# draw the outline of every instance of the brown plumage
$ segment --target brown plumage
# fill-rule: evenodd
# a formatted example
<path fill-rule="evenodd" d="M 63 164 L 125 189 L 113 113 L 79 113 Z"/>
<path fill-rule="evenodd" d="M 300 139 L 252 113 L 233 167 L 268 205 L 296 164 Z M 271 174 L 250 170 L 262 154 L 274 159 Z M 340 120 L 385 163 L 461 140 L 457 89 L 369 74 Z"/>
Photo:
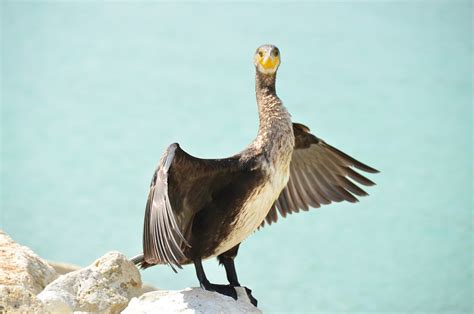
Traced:
<path fill-rule="evenodd" d="M 236 297 L 233 287 L 239 286 L 233 260 L 237 254 L 240 243 L 249 235 L 265 223 L 270 224 L 278 220 L 278 212 L 282 216 L 333 202 L 357 202 L 356 196 L 368 195 L 356 183 L 367 186 L 375 184 L 353 169 L 373 173 L 377 171 L 331 146 L 310 133 L 309 128 L 301 124 L 291 122 L 291 118 L 275 91 L 276 72 L 280 63 L 279 49 L 271 45 L 264 45 L 257 49 L 254 60 L 256 68 L 256 92 L 260 123 L 258 133 L 254 141 L 240 153 L 225 159 L 199 159 L 188 154 L 176 144 L 169 145 L 160 161 L 152 179 L 145 214 L 143 240 L 143 253 L 132 260 L 144 268 L 157 264 L 168 264 L 174 269 L 185 264 L 194 263 L 199 281 L 203 288 Z M 230 285 L 215 285 L 208 282 L 200 261 L 216 255 L 226 270 Z M 256 306 L 257 302 L 247 290 L 249 297 Z"/>
<path fill-rule="evenodd" d="M 354 167 L 360 170 L 371 173 L 377 173 L 378 171 L 358 161 L 314 136 L 307 126 L 297 123 L 293 123 L 293 129 L 295 137 L 295 144 L 290 165 L 290 176 L 287 184 L 270 210 L 262 226 L 266 223 L 270 224 L 278 220 L 277 210 L 283 218 L 294 212 L 299 212 L 300 208 L 306 212 L 311 206 L 317 208 L 324 204 L 343 201 L 358 202 L 356 196 L 364 196 L 369 195 L 348 178 L 366 186 L 371 186 L 376 184 L 352 169 Z"/>

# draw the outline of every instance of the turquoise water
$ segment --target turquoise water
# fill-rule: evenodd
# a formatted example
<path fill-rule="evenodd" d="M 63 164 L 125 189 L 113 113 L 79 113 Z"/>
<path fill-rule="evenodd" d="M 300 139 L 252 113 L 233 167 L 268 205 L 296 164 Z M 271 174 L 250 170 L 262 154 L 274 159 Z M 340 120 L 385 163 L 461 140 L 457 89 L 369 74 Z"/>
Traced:
<path fill-rule="evenodd" d="M 255 137 L 258 122 L 254 94 L 253 50 L 262 43 L 275 43 L 283 54 L 277 89 L 295 121 L 309 125 L 315 134 L 383 172 L 369 177 L 379 184 L 367 191 L 372 195 L 357 204 L 336 204 L 294 215 L 252 235 L 242 246 L 236 263 L 241 282 L 252 288 L 263 310 L 270 312 L 433 312 L 466 313 L 473 311 L 472 130 L 472 6 L 470 2 L 320 2 L 312 4 L 266 3 L 201 3 L 197 4 L 135 3 L 22 2 L 2 1 L 1 228 L 45 258 L 86 265 L 109 250 L 119 250 L 131 256 L 141 251 L 142 222 L 149 181 L 155 166 L 166 146 L 176 141 L 189 153 L 202 157 L 224 157 L 239 151 Z M 187 267 L 177 275 L 163 265 L 143 272 L 144 280 L 167 290 L 197 285 L 193 267 Z M 225 282 L 224 270 L 212 259 L 204 264 L 211 280 Z"/>

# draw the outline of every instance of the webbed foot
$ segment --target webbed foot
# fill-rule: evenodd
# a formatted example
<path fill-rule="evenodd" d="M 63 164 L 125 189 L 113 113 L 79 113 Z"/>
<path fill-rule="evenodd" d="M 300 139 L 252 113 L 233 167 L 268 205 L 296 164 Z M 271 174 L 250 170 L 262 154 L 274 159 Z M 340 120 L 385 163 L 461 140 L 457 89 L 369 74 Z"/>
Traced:
<path fill-rule="evenodd" d="M 214 291 L 221 294 L 231 297 L 236 300 L 237 300 L 237 292 L 236 292 L 234 287 L 230 285 L 226 285 L 214 284 L 207 282 L 203 283 L 201 283 L 201 287 L 205 290 L 210 291 Z"/>

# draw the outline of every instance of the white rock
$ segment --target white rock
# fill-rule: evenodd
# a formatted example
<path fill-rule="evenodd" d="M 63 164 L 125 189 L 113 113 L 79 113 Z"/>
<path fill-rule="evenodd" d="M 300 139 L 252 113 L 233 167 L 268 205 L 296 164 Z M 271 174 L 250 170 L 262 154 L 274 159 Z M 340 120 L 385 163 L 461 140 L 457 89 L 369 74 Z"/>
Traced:
<path fill-rule="evenodd" d="M 56 271 L 30 249 L 17 243 L 10 238 L 7 234 L 0 230 L 0 312 L 4 311 L 9 312 L 41 311 L 42 305 L 36 298 L 36 294 L 42 291 L 45 286 L 58 277 Z"/>
<path fill-rule="evenodd" d="M 0 283 L 0 313 L 21 313 L 34 312 L 36 313 L 43 312 L 43 304 L 38 300 L 34 294 L 20 286 L 2 285 Z"/>
<path fill-rule="evenodd" d="M 60 275 L 69 273 L 70 272 L 75 271 L 81 268 L 82 267 L 74 264 L 72 264 L 60 262 L 51 261 L 47 260 L 48 264 L 52 266 L 56 271 Z"/>
<path fill-rule="evenodd" d="M 122 313 L 127 313 L 131 314 L 140 313 L 182 313 L 189 314 L 194 313 L 198 314 L 219 313 L 261 313 L 261 311 L 250 303 L 246 294 L 244 288 L 237 288 L 238 297 L 237 301 L 229 297 L 213 292 L 206 291 L 200 288 L 188 288 L 180 291 L 156 291 L 145 293 L 141 297 L 132 299 L 127 307 Z"/>
<path fill-rule="evenodd" d="M 69 312 L 73 311 L 90 312 L 117 313 L 125 308 L 131 298 L 138 296 L 142 293 L 142 284 L 140 275 L 138 269 L 122 254 L 118 252 L 109 252 L 88 267 L 67 273 L 61 276 L 56 280 L 50 284 L 38 295 L 38 299 L 44 303 L 45 311 L 58 312 Z"/>
<path fill-rule="evenodd" d="M 82 268 L 82 267 L 75 264 L 51 261 L 48 260 L 47 263 L 53 267 L 59 275 L 66 274 L 70 272 L 78 270 Z M 139 294 L 142 294 L 147 292 L 159 290 L 155 287 L 154 286 L 149 284 L 143 283 L 142 286 L 142 292 Z"/>

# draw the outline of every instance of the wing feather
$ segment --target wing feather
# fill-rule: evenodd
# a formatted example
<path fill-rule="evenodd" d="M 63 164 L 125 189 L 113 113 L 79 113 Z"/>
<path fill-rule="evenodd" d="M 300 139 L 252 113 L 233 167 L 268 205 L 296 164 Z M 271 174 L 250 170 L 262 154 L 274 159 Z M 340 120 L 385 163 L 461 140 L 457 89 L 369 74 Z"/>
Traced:
<path fill-rule="evenodd" d="M 305 189 L 301 183 L 301 179 L 297 176 L 296 171 L 297 170 L 293 170 L 292 174 L 293 182 L 295 190 L 298 195 L 300 199 L 301 209 L 305 211 L 308 211 L 310 206 L 314 203 L 308 195 Z"/>
<path fill-rule="evenodd" d="M 290 166 L 290 177 L 287 184 L 269 212 L 265 220 L 269 224 L 278 221 L 277 209 L 282 217 L 300 210 L 306 210 L 310 207 L 319 207 L 323 204 L 345 201 L 352 202 L 358 202 L 357 196 L 364 196 L 369 195 L 355 183 L 367 186 L 371 186 L 376 184 L 353 169 L 376 174 L 377 170 L 355 159 L 311 134 L 309 128 L 301 124 L 294 123 L 293 128 L 295 139 L 295 145 Z"/>
<path fill-rule="evenodd" d="M 325 205 L 330 203 L 330 201 L 324 196 L 320 190 L 318 190 L 316 181 L 312 178 L 312 174 L 311 176 L 307 174 L 307 169 L 300 169 L 296 168 L 297 173 L 298 177 L 302 180 L 302 184 L 304 185 L 304 189 L 308 190 L 308 194 L 319 206 L 312 206 L 315 207 L 320 207 L 320 203 Z"/>
<path fill-rule="evenodd" d="M 187 248 L 191 247 L 189 241 L 184 235 L 190 236 L 189 232 L 192 228 L 193 217 L 199 211 L 212 199 L 213 192 L 218 189 L 221 178 L 229 179 L 234 175 L 238 175 L 240 169 L 239 155 L 224 159 L 199 159 L 186 153 L 175 143 L 168 147 L 162 157 L 153 175 L 145 211 L 143 241 L 143 265 L 168 264 L 175 272 L 186 260 L 185 252 Z"/>
<path fill-rule="evenodd" d="M 144 255 L 145 262 L 149 264 L 164 263 L 169 265 L 176 272 L 175 266 L 181 268 L 179 260 L 184 258 L 183 247 L 189 245 L 183 236 L 180 229 L 177 224 L 175 215 L 170 203 L 168 191 L 168 183 L 170 168 L 176 154 L 177 144 L 172 144 L 168 148 L 160 161 L 153 177 L 145 213 L 143 241 Z"/>
<path fill-rule="evenodd" d="M 276 203 L 275 203 L 270 210 L 266 218 L 266 222 L 269 224 L 273 223 L 271 222 L 276 222 L 278 217 L 276 206 Z"/>

